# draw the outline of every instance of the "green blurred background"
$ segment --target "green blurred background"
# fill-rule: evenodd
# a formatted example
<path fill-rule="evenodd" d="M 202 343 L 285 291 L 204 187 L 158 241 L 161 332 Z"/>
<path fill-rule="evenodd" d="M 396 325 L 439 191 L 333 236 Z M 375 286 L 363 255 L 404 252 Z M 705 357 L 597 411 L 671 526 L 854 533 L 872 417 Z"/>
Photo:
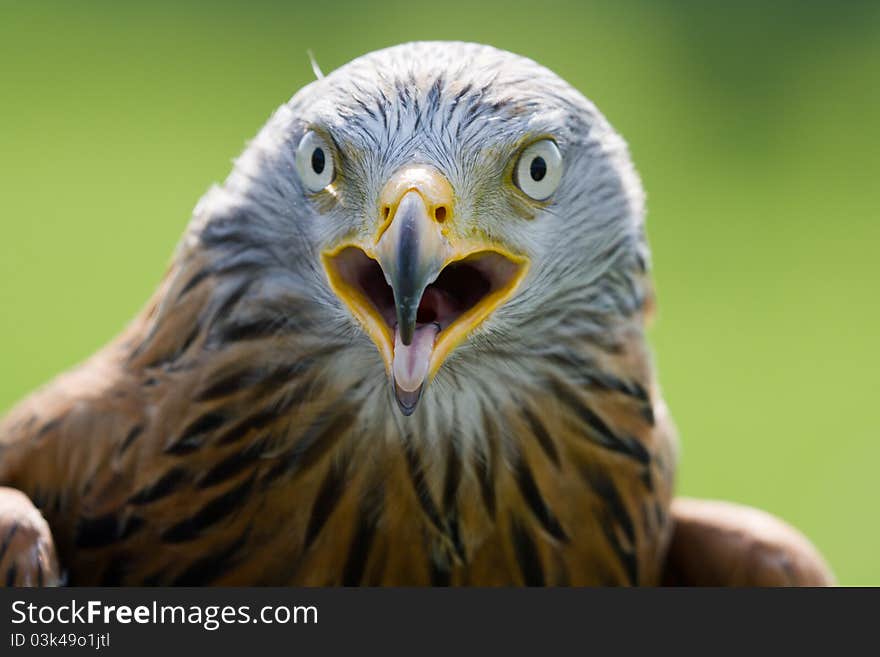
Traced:
<path fill-rule="evenodd" d="M 312 78 L 305 50 L 311 49 L 326 72 L 367 51 L 416 38 L 476 40 L 528 55 L 556 71 L 594 100 L 627 139 L 647 189 L 660 312 L 652 334 L 664 390 L 681 433 L 680 493 L 751 503 L 777 513 L 800 527 L 821 547 L 844 584 L 880 584 L 880 529 L 876 400 L 880 224 L 876 189 L 880 178 L 880 2 L 623 2 L 392 2 L 228 3 L 162 2 L 125 6 L 121 3 L 0 2 L 0 410 L 96 350 L 123 327 L 152 292 L 200 194 L 230 170 L 230 162 L 278 104 Z"/>

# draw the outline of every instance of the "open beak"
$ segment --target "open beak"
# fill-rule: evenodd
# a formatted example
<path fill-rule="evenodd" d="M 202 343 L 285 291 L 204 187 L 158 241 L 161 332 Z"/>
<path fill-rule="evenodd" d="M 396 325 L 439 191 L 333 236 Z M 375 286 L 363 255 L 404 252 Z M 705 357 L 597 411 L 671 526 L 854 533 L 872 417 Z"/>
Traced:
<path fill-rule="evenodd" d="M 347 242 L 323 253 L 322 260 L 332 289 L 349 308 L 376 344 L 389 372 L 394 394 L 401 412 L 406 416 L 413 413 L 425 388 L 453 349 L 497 308 L 513 294 L 526 272 L 528 261 L 485 239 L 472 236 L 463 239 L 457 231 L 452 189 L 445 177 L 432 167 L 415 165 L 402 168 L 387 182 L 380 195 L 379 231 L 366 243 Z"/>

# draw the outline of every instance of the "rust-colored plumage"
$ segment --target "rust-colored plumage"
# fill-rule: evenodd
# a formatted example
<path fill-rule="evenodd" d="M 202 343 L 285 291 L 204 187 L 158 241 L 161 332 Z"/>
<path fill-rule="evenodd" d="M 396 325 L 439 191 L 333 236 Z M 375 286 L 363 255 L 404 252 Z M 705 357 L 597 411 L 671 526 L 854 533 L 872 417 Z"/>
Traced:
<path fill-rule="evenodd" d="M 656 582 L 668 526 L 672 463 L 666 416 L 654 417 L 647 381 L 619 390 L 612 379 L 581 390 L 559 380 L 531 399 L 497 409 L 497 417 L 485 416 L 486 453 L 458 444 L 455 435 L 439 437 L 432 449 L 423 450 L 411 435 L 373 435 L 346 401 L 345 388 L 316 383 L 320 359 L 300 351 L 297 334 L 262 336 L 256 324 L 246 333 L 217 317 L 215 331 L 238 333 L 212 350 L 210 329 L 198 323 L 217 284 L 209 278 L 188 286 L 200 272 L 198 260 L 171 272 L 156 300 L 122 337 L 78 370 L 62 378 L 15 411 L 4 424 L 3 482 L 27 493 L 47 517 L 71 583 L 275 584 L 536 584 Z M 170 298 L 170 327 L 157 333 L 161 302 Z M 502 440 L 502 427 L 517 434 Z M 295 403 L 295 416 L 283 409 Z"/>
<path fill-rule="evenodd" d="M 674 431 L 658 389 L 643 333 L 652 298 L 635 177 L 611 129 L 583 98 L 536 64 L 488 48 L 458 44 L 415 44 L 359 60 L 301 92 L 270 121 L 225 184 L 204 198 L 159 290 L 128 330 L 90 360 L 22 403 L 0 425 L 0 500 L 0 574 L 9 584 L 71 584 L 552 585 L 703 583 L 763 583 L 819 584 L 831 581 L 821 558 L 777 521 L 755 524 L 752 511 L 671 502 L 676 459 Z M 570 171 L 583 166 L 584 176 L 562 178 L 553 201 L 537 199 L 557 146 L 547 146 L 531 187 L 505 178 L 522 145 L 520 123 L 531 131 L 552 133 Z M 407 312 L 398 290 L 414 282 L 426 243 L 406 241 L 430 233 L 446 255 Z M 429 362 L 417 344 L 429 332 L 449 354 Z M 428 62 L 424 49 L 446 49 L 444 57 Z M 298 157 L 303 143 L 316 144 L 311 159 Z M 468 320 L 467 339 L 447 337 Z M 490 127 L 500 146 L 487 147 Z"/>

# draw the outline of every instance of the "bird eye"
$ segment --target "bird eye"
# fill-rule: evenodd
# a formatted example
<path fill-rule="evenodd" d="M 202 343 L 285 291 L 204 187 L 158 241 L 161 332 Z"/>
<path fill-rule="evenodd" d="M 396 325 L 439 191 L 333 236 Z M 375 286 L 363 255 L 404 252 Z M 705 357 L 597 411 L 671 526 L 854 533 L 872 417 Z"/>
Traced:
<path fill-rule="evenodd" d="M 315 132 L 310 131 L 306 133 L 300 142 L 296 154 L 296 168 L 302 182 L 310 192 L 319 192 L 333 181 L 335 170 L 331 150 L 326 141 Z"/>
<path fill-rule="evenodd" d="M 514 171 L 514 183 L 529 197 L 536 200 L 545 200 L 555 191 L 559 184 L 563 170 L 562 156 L 555 142 L 549 139 L 544 139 L 528 145 L 520 155 Z"/>

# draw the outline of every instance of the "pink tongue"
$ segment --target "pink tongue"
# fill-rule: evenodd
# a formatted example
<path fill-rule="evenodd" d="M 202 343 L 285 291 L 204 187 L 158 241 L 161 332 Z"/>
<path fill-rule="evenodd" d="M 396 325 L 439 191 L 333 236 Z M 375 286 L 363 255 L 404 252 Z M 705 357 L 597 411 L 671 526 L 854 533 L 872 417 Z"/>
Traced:
<path fill-rule="evenodd" d="M 419 325 L 415 330 L 412 342 L 408 346 L 403 344 L 400 338 L 399 331 L 395 327 L 395 343 L 392 369 L 395 383 L 403 390 L 409 392 L 416 392 L 422 384 L 428 372 L 430 359 L 436 337 L 439 331 L 439 327 L 435 323 Z"/>

